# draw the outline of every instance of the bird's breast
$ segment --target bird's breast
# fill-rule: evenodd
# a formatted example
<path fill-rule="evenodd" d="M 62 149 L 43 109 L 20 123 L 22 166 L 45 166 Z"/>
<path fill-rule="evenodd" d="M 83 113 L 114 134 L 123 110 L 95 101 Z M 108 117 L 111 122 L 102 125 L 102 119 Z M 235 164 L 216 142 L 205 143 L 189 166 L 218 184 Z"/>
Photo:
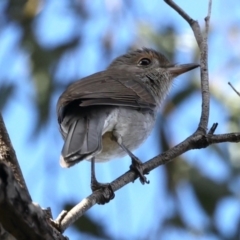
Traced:
<path fill-rule="evenodd" d="M 113 109 L 106 119 L 105 121 L 103 133 L 102 138 L 102 145 L 103 147 L 101 152 L 96 157 L 96 161 L 103 162 L 101 161 L 106 161 L 126 155 L 127 154 L 123 151 L 112 137 L 112 132 L 113 130 L 120 134 L 122 138 L 122 143 L 131 151 L 137 148 L 140 144 L 144 142 L 151 132 L 154 126 L 155 121 L 156 117 L 156 113 L 151 111 L 143 110 L 137 110 L 129 108 L 120 107 Z"/>

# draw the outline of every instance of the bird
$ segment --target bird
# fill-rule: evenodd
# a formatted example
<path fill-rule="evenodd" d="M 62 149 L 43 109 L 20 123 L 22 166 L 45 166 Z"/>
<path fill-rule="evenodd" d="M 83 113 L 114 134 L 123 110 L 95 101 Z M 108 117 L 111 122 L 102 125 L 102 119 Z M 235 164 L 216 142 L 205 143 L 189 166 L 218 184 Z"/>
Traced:
<path fill-rule="evenodd" d="M 130 167 L 139 177 L 142 184 L 149 183 L 144 175 L 142 168 L 142 162 L 131 152 L 135 149 L 139 147 L 150 134 L 155 124 L 157 115 L 161 105 L 169 92 L 171 88 L 174 78 L 199 66 L 199 64 L 194 63 L 177 65 L 172 63 L 162 54 L 150 48 L 141 48 L 129 52 L 113 60 L 106 70 L 98 72 L 74 82 L 70 84 L 60 96 L 57 103 L 57 112 L 59 128 L 64 141 L 60 159 L 60 165 L 65 168 L 70 167 L 84 160 L 91 161 L 91 189 L 94 191 L 104 188 L 110 188 L 111 192 L 109 199 L 102 200 L 107 202 L 113 198 L 114 194 L 109 184 L 98 183 L 95 174 L 95 162 L 104 162 L 127 155 L 131 158 L 132 163 Z"/>

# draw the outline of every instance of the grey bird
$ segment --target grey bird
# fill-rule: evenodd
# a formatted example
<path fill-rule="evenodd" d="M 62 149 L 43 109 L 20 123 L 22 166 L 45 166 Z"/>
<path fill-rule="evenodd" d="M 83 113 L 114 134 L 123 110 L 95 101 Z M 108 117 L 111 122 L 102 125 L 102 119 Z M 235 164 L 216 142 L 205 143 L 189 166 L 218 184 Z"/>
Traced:
<path fill-rule="evenodd" d="M 148 137 L 152 130 L 156 120 L 156 116 L 160 106 L 170 89 L 174 78 L 181 74 L 191 70 L 199 66 L 199 64 L 185 64 L 181 65 L 171 64 L 163 54 L 151 49 L 145 48 L 130 52 L 115 59 L 105 71 L 99 72 L 84 78 L 69 85 L 59 98 L 57 105 L 58 122 L 60 127 L 60 131 L 65 141 L 61 152 L 60 163 L 61 167 L 70 167 L 83 160 L 90 160 L 92 163 L 91 187 L 93 191 L 106 186 L 97 182 L 95 175 L 94 166 L 94 162 L 104 162 L 112 159 L 121 157 L 128 154 L 132 160 L 131 169 L 135 171 L 139 176 L 142 183 L 147 182 L 141 167 L 142 163 L 132 152 L 135 149 Z M 114 198 L 113 192 L 111 198 Z"/>

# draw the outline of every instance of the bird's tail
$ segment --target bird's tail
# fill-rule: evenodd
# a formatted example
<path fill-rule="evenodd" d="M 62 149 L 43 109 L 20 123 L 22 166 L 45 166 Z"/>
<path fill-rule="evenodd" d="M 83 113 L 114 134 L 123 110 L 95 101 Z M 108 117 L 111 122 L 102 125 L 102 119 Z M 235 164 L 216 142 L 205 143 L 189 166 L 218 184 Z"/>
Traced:
<path fill-rule="evenodd" d="M 82 160 L 93 156 L 97 153 L 102 150 L 102 133 L 106 116 L 100 111 L 93 112 L 89 112 L 84 116 L 79 117 L 73 116 L 65 141 L 64 145 L 62 149 L 60 161 L 60 165 L 63 167 L 69 167 L 77 163 Z"/>

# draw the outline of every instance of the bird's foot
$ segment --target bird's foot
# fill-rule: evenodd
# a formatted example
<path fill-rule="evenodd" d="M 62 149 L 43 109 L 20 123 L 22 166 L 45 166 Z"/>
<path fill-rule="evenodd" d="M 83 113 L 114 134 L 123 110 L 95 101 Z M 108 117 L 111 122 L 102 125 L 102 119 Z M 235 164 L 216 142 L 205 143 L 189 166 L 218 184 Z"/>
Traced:
<path fill-rule="evenodd" d="M 139 177 L 141 183 L 143 184 L 147 183 L 148 185 L 150 182 L 144 175 L 144 174 L 148 174 L 148 172 L 144 173 L 143 164 L 138 158 L 134 156 L 133 158 L 132 156 L 132 164 L 130 165 L 130 169 L 136 173 Z"/>
<path fill-rule="evenodd" d="M 92 182 L 91 183 L 91 188 L 93 192 L 98 191 L 101 193 L 101 196 L 98 202 L 96 203 L 103 205 L 106 203 L 107 203 L 112 200 L 115 196 L 114 192 L 112 188 L 111 184 L 107 183 L 105 184 L 97 182 L 99 181 L 94 181 Z"/>

